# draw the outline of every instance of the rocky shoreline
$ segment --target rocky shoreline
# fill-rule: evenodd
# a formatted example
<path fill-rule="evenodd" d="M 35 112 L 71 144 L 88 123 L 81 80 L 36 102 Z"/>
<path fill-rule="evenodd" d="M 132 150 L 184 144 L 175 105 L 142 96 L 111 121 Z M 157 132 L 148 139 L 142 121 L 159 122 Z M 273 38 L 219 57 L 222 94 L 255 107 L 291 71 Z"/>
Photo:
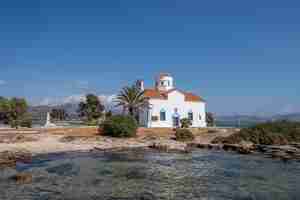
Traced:
<path fill-rule="evenodd" d="M 0 170 L 1 168 L 12 167 L 10 168 L 16 167 L 17 162 L 28 163 L 30 163 L 32 160 L 32 155 L 29 151 L 21 150 L 23 151 L 18 150 L 16 151 L 8 151 L 0 152 Z"/>
<path fill-rule="evenodd" d="M 207 144 L 203 144 L 191 143 L 189 146 L 198 148 L 203 149 L 207 149 L 220 150 L 237 152 L 237 153 L 246 155 L 247 154 L 259 153 L 267 157 L 276 159 L 280 159 L 284 161 L 291 160 L 295 160 L 300 161 L 300 144 L 298 143 L 293 144 L 289 145 L 284 145 L 280 146 L 276 145 L 262 145 L 246 144 L 248 145 L 242 144 L 210 144 L 212 143 Z"/>
<path fill-rule="evenodd" d="M 42 133 L 44 134 L 2 134 L 0 140 L 0 169 L 4 167 L 15 167 L 17 162 L 30 162 L 32 156 L 44 154 L 58 153 L 75 152 L 106 151 L 118 151 L 141 148 L 167 152 L 190 153 L 194 148 L 205 149 L 209 149 L 223 151 L 232 151 L 241 154 L 249 154 L 256 153 L 275 159 L 280 159 L 284 161 L 293 160 L 300 161 L 300 143 L 279 146 L 265 145 L 256 145 L 251 143 L 243 142 L 239 144 L 212 144 L 212 140 L 216 137 L 222 135 L 229 135 L 233 133 L 229 132 L 219 132 L 215 133 L 203 133 L 196 135 L 195 140 L 191 142 L 180 142 L 175 140 L 171 134 L 156 134 L 151 133 L 147 134 L 142 134 L 135 138 L 114 138 L 97 135 L 87 136 L 78 135 L 52 134 Z"/>
<path fill-rule="evenodd" d="M 189 143 L 185 143 L 170 141 L 151 141 L 153 142 L 146 143 L 142 145 L 121 146 L 107 147 L 98 147 L 96 146 L 92 148 L 83 150 L 77 150 L 77 152 L 93 152 L 97 151 L 106 152 L 120 151 L 131 150 L 137 150 L 141 149 L 145 150 L 149 149 L 155 150 L 160 152 L 173 153 L 171 152 L 180 153 L 190 153 L 194 149 L 204 149 L 222 151 L 226 151 L 235 152 L 243 155 L 256 153 L 274 159 L 280 159 L 284 161 L 292 160 L 296 160 L 300 162 L 300 144 L 296 143 L 294 144 L 281 146 L 263 145 L 241 144 L 222 144 L 200 143 L 193 142 Z M 17 163 L 18 162 L 27 163 L 31 163 L 32 157 L 40 154 L 33 154 L 27 150 L 13 150 L 9 151 L 0 152 L 0 169 L 7 168 L 15 168 Z M 66 153 L 72 151 L 62 151 L 57 153 Z"/>

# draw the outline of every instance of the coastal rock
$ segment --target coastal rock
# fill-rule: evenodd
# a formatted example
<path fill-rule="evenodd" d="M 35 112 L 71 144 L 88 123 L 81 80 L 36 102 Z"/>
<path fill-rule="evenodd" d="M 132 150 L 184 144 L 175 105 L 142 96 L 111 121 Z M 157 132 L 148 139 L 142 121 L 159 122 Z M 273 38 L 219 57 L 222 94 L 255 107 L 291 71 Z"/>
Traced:
<path fill-rule="evenodd" d="M 0 155 L 0 167 L 15 167 L 17 162 L 22 162 L 27 163 L 31 162 L 32 158 L 32 156 L 30 152 L 23 150 L 20 150 L 16 151 L 9 151 L 1 152 Z"/>
<path fill-rule="evenodd" d="M 300 149 L 297 148 L 293 145 L 284 145 L 280 146 L 268 145 L 256 145 L 256 150 L 263 153 L 264 154 L 269 156 L 270 157 L 274 158 L 278 159 L 277 158 L 281 159 L 285 161 L 293 159 L 295 160 L 299 160 L 300 158 Z"/>
<path fill-rule="evenodd" d="M 283 160 L 284 161 L 291 160 L 292 158 L 292 157 L 288 155 L 284 152 L 280 151 L 274 151 L 271 155 L 272 158 L 278 158 Z"/>
<path fill-rule="evenodd" d="M 242 141 L 239 145 L 238 149 L 237 150 L 238 153 L 243 154 L 251 154 L 253 152 L 254 148 L 254 144 L 250 142 Z"/>
<path fill-rule="evenodd" d="M 243 141 L 238 144 L 225 144 L 223 145 L 223 149 L 226 151 L 233 151 L 237 152 L 241 154 L 249 154 L 253 153 L 253 152 L 255 149 L 255 147 L 253 143 L 249 142 L 248 142 Z"/>
<path fill-rule="evenodd" d="M 158 143 L 154 143 L 150 145 L 149 144 L 149 148 L 161 151 L 168 152 L 169 150 L 169 146 L 165 144 Z"/>
<path fill-rule="evenodd" d="M 292 143 L 291 146 L 296 148 L 300 150 L 300 143 Z"/>
<path fill-rule="evenodd" d="M 77 138 L 76 136 L 64 136 L 66 137 L 62 137 L 59 141 L 63 143 L 67 143 L 75 141 Z"/>
<path fill-rule="evenodd" d="M 38 141 L 38 138 L 36 137 L 34 137 L 26 135 L 26 136 L 23 134 L 18 134 L 14 135 L 11 135 L 13 136 L 9 135 L 1 136 L 0 141 L 0 143 L 20 143 L 31 142 Z"/>
<path fill-rule="evenodd" d="M 223 146 L 222 144 L 218 144 L 204 143 L 189 143 L 188 146 L 190 147 L 203 149 L 207 149 L 220 150 L 224 147 Z"/>
<path fill-rule="evenodd" d="M 15 175 L 11 178 L 18 184 L 28 184 L 32 182 L 32 174 L 28 173 L 19 173 Z"/>
<path fill-rule="evenodd" d="M 244 146 L 240 146 L 237 151 L 239 152 L 237 153 L 244 154 L 251 154 L 252 153 L 252 149 Z"/>
<path fill-rule="evenodd" d="M 16 165 L 16 159 L 15 155 L 11 152 L 5 151 L 7 152 L 1 152 L 0 155 L 0 168 L 13 167 L 17 166 Z"/>
<path fill-rule="evenodd" d="M 191 151 L 191 150 L 186 143 L 179 142 L 173 141 L 164 140 L 160 141 L 156 141 L 147 146 L 149 148 L 164 152 L 171 152 L 186 153 Z"/>
<path fill-rule="evenodd" d="M 224 150 L 227 151 L 238 151 L 239 147 L 239 145 L 233 144 L 224 144 L 223 147 Z"/>

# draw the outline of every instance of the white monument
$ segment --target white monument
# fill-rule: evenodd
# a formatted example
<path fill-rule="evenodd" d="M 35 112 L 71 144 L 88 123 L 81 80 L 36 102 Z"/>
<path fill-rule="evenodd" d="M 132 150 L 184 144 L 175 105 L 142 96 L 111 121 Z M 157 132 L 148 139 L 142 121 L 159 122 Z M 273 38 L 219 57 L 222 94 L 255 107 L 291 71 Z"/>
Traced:
<path fill-rule="evenodd" d="M 47 112 L 47 117 L 46 122 L 44 126 L 46 128 L 56 127 L 57 126 L 53 123 L 51 123 L 50 119 L 51 117 L 49 112 Z"/>

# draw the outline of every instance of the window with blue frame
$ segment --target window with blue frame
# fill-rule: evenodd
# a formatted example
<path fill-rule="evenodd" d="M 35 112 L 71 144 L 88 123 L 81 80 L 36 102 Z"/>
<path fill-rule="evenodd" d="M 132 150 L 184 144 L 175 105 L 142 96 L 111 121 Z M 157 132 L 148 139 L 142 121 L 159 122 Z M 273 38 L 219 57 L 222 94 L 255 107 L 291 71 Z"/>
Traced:
<path fill-rule="evenodd" d="M 188 113 L 188 119 L 191 121 L 193 121 L 194 116 L 193 118 L 193 112 L 191 111 L 189 112 Z"/>
<path fill-rule="evenodd" d="M 160 112 L 160 121 L 166 121 L 166 112 L 163 108 Z"/>

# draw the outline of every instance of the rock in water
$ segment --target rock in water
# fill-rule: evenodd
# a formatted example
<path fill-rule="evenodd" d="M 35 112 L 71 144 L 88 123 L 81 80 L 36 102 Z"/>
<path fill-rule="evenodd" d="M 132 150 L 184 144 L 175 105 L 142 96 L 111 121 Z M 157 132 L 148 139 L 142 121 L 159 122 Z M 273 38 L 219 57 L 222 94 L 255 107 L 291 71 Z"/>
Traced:
<path fill-rule="evenodd" d="M 30 152 L 22 150 L 17 150 L 19 151 L 9 151 L 1 152 L 0 155 L 0 168 L 7 167 L 15 167 L 17 162 L 22 162 L 27 163 L 31 162 L 32 158 L 32 156 Z"/>
<path fill-rule="evenodd" d="M 237 148 L 238 153 L 243 154 L 251 154 L 253 149 L 254 149 L 254 144 L 250 142 L 242 141 L 240 144 L 238 150 Z"/>
<path fill-rule="evenodd" d="M 16 165 L 16 158 L 12 152 L 6 151 L 5 152 L 1 152 L 0 155 L 0 168 L 11 167 L 15 167 Z"/>
<path fill-rule="evenodd" d="M 242 147 L 239 147 L 237 151 L 239 152 L 237 153 L 244 154 L 251 154 L 252 152 L 253 151 L 249 148 L 244 146 L 240 146 Z"/>
<path fill-rule="evenodd" d="M 159 151 L 168 152 L 169 150 L 169 146 L 165 144 L 157 143 L 153 143 L 153 144 L 149 146 L 149 148 L 154 149 Z"/>
<path fill-rule="evenodd" d="M 28 173 L 19 173 L 17 174 L 11 178 L 15 181 L 16 181 L 17 184 L 28 184 L 32 182 L 32 174 Z"/>

